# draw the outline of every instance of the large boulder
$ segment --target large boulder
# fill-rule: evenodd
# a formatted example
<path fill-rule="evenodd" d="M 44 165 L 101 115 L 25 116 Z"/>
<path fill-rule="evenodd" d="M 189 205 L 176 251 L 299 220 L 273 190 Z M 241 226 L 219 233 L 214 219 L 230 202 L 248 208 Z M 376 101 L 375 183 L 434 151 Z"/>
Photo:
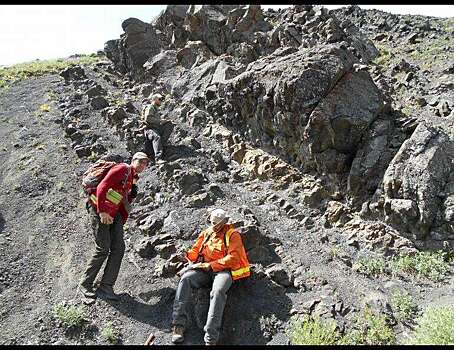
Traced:
<path fill-rule="evenodd" d="M 120 39 L 106 42 L 104 49 L 105 54 L 114 64 L 117 69 L 123 74 L 128 73 L 134 75 L 143 71 L 143 65 L 149 58 L 159 53 L 164 45 L 163 40 L 165 40 L 162 35 L 159 35 L 152 25 L 143 22 L 135 18 L 129 18 L 122 23 L 122 27 L 125 32 Z"/>
<path fill-rule="evenodd" d="M 305 130 L 305 139 L 309 144 L 309 153 L 314 159 L 318 172 L 345 172 L 349 170 L 352 158 L 356 153 L 363 136 L 376 118 L 383 110 L 383 96 L 367 72 L 354 72 L 346 74 L 312 112 Z"/>
<path fill-rule="evenodd" d="M 386 169 L 395 154 L 399 148 L 392 147 L 397 142 L 400 146 L 400 139 L 396 134 L 394 125 L 392 120 L 379 118 L 370 126 L 364 137 L 364 142 L 356 154 L 351 166 L 348 178 L 347 192 L 349 196 L 359 203 L 374 193 L 380 184 Z"/>
<path fill-rule="evenodd" d="M 410 139 L 406 140 L 387 168 L 383 180 L 382 193 L 385 201 L 383 208 L 385 216 L 385 221 L 405 232 L 413 234 L 418 239 L 424 238 L 430 232 L 438 212 L 442 209 L 443 201 L 440 197 L 445 188 L 452 170 L 452 150 L 453 145 L 448 136 L 443 130 L 421 123 L 415 130 Z"/>
<path fill-rule="evenodd" d="M 298 50 L 291 48 L 283 48 L 250 64 L 247 70 L 219 87 L 219 103 L 223 104 L 223 114 L 218 116 L 225 124 L 233 127 L 259 145 L 273 147 L 287 160 L 306 169 L 315 169 L 320 172 L 337 173 L 347 172 L 365 134 L 369 127 L 384 109 L 383 97 L 367 72 L 354 72 L 353 65 L 358 59 L 343 46 L 338 44 L 331 44 L 326 46 L 313 48 L 309 50 Z"/>

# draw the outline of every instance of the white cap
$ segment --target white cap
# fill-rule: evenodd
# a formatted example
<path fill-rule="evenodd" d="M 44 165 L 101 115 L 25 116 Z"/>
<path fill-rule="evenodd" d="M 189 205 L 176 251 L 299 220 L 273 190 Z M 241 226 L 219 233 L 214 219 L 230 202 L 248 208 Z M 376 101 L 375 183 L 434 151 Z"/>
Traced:
<path fill-rule="evenodd" d="M 132 160 L 139 159 L 139 160 L 144 159 L 148 160 L 149 162 L 149 158 L 146 153 L 142 152 L 136 152 L 133 156 Z"/>
<path fill-rule="evenodd" d="M 212 225 L 214 225 L 218 224 L 223 221 L 226 221 L 228 218 L 226 211 L 225 211 L 222 209 L 213 209 L 215 210 L 211 211 L 210 217 L 210 221 Z"/>
<path fill-rule="evenodd" d="M 158 93 L 156 93 L 152 94 L 154 93 L 150 94 L 148 98 L 151 100 L 160 99 L 158 100 L 163 100 L 164 97 L 162 97 L 164 96 Z"/>

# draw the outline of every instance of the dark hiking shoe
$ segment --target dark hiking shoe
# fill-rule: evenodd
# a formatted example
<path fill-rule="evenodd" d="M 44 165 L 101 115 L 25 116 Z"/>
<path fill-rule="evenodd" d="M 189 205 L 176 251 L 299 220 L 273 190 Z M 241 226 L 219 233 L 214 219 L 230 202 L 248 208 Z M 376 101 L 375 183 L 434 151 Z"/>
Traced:
<path fill-rule="evenodd" d="M 172 337 L 171 339 L 172 343 L 179 343 L 183 342 L 184 338 L 184 327 L 179 325 L 175 325 L 172 330 Z"/>
<path fill-rule="evenodd" d="M 92 286 L 88 286 L 84 284 L 81 284 L 80 287 L 80 289 L 83 295 L 87 298 L 94 299 L 96 298 L 96 294 Z"/>
<path fill-rule="evenodd" d="M 97 294 L 101 297 L 104 297 L 110 300 L 117 301 L 121 300 L 120 299 L 120 297 L 116 294 L 114 293 L 113 288 L 112 286 L 108 285 L 101 284 L 98 288 L 97 290 Z"/>

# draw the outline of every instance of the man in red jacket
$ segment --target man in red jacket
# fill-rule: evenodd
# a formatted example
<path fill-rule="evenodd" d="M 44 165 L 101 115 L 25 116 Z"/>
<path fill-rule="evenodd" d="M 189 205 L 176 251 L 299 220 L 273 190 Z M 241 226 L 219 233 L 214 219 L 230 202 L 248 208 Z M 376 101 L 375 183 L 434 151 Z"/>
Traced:
<path fill-rule="evenodd" d="M 92 193 L 87 201 L 87 210 L 90 216 L 95 240 L 95 250 L 86 270 L 81 285 L 81 289 L 85 297 L 95 299 L 97 294 L 111 300 L 119 300 L 118 295 L 114 293 L 113 288 L 118 275 L 125 249 L 123 226 L 127 219 L 131 208 L 130 204 L 137 195 L 137 189 L 136 182 L 139 174 L 145 169 L 149 162 L 148 156 L 142 152 L 136 152 L 133 157 L 130 165 L 122 163 L 113 166 Z M 107 260 L 102 279 L 96 294 L 93 288 L 94 281 L 106 258 Z"/>

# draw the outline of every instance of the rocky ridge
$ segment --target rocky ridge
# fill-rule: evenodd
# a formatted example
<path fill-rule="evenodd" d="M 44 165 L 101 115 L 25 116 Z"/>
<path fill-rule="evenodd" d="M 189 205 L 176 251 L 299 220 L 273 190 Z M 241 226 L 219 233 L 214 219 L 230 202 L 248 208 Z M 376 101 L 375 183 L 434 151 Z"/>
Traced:
<path fill-rule="evenodd" d="M 42 122 L 64 130 L 67 145 L 80 160 L 72 165 L 74 175 L 69 181 L 76 187 L 80 176 L 89 164 L 101 156 L 116 156 L 126 160 L 143 146 L 143 136 L 137 131 L 141 98 L 156 90 L 167 96 L 162 111 L 175 125 L 165 150 L 166 164 L 152 167 L 141 178 L 140 193 L 126 231 L 127 248 L 118 287 L 125 291 L 119 304 L 98 301 L 89 311 L 93 326 L 101 326 L 104 319 L 113 319 L 122 329 L 124 344 L 141 344 L 151 330 L 157 335 L 156 344 L 168 344 L 171 310 L 179 265 L 174 255 L 189 246 L 205 224 L 206 208 L 217 206 L 226 208 L 242 234 L 253 268 L 253 277 L 232 287 L 224 318 L 221 344 L 286 344 L 291 315 L 311 314 L 335 320 L 341 329 L 348 328 L 363 302 L 371 304 L 378 312 L 389 312 L 389 291 L 399 288 L 409 291 L 423 305 L 432 301 L 431 294 L 444 293 L 450 285 L 417 284 L 405 276 L 368 278 L 353 271 L 354 261 L 363 256 L 415 254 L 418 250 L 448 248 L 454 243 L 453 213 L 454 207 L 452 91 L 440 84 L 428 90 L 440 76 L 453 74 L 434 66 L 424 75 L 417 60 L 378 64 L 384 56 L 378 42 L 397 47 L 437 33 L 444 36 L 442 20 L 431 20 L 428 27 L 424 18 L 407 19 L 399 16 L 373 13 L 354 7 L 329 12 L 320 6 L 298 5 L 279 11 L 262 11 L 260 6 L 171 5 L 150 24 L 131 18 L 123 22 L 124 35 L 106 43 L 104 50 L 108 59 L 90 67 L 68 68 L 53 83 L 55 115 L 46 115 Z M 55 268 L 73 268 L 62 280 L 75 288 L 91 243 L 81 226 L 69 245 L 65 245 L 68 260 Z M 194 298 L 194 316 L 186 344 L 200 344 L 209 291 L 201 289 Z M 33 334 L 28 342 L 71 344 L 49 329 Z M 78 343 L 99 343 L 95 328 L 75 338 Z M 427 101 L 408 110 L 401 108 L 415 91 L 423 91 L 416 97 Z M 12 327 L 6 330 L 6 343 L 25 342 Z M 9 302 L 13 277 L 2 283 L 2 297 Z M 5 232 L 11 234 L 14 221 L 11 213 L 4 209 Z M 22 319 L 5 310 L 2 318 L 13 326 Z M 82 212 L 76 223 L 83 225 L 82 198 L 72 204 Z M 404 324 L 396 324 L 395 329 L 403 340 L 407 331 Z M 73 297 L 67 286 L 57 295 L 61 298 Z M 23 85 L 2 98 L 16 98 Z M 45 312 L 41 322 L 52 322 L 50 312 Z M 396 93 L 403 85 L 408 90 L 403 97 Z M 418 28 L 417 36 L 410 40 L 412 28 Z M 238 320 L 238 313 L 252 316 Z M 438 102 L 428 101 L 434 92 Z M 77 236 L 84 237 L 81 243 L 75 244 Z M 2 183 L 7 184 L 8 177 L 2 174 Z M 395 56 L 406 53 L 395 49 Z"/>

